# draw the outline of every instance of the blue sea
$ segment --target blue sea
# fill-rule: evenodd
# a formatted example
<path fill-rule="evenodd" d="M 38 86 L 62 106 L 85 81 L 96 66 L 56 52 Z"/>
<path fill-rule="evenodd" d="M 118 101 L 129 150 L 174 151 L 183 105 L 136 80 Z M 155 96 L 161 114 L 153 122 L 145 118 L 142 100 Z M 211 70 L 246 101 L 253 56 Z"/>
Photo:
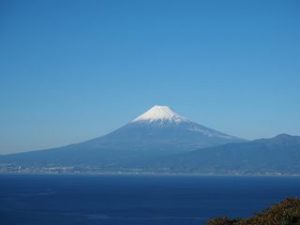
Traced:
<path fill-rule="evenodd" d="M 8 225 L 114 225 L 203 225 L 208 218 L 226 215 L 232 217 L 246 217 L 286 198 L 300 196 L 300 178 L 294 177 L 210 177 L 188 176 L 94 176 L 60 175 L 0 175 L 0 224 Z"/>

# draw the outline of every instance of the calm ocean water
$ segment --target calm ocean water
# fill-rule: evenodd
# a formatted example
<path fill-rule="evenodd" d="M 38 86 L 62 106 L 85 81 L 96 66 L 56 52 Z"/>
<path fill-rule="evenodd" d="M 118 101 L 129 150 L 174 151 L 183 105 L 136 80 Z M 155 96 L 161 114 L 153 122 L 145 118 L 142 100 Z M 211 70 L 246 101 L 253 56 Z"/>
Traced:
<path fill-rule="evenodd" d="M 81 176 L 27 175 L 0 175 L 0 224 L 10 225 L 84 225 L 88 224 L 101 225 L 202 225 L 208 218 L 223 215 L 235 217 L 240 216 L 248 216 L 275 203 L 289 196 L 300 196 L 300 178 L 290 177 L 220 177 L 164 176 Z"/>

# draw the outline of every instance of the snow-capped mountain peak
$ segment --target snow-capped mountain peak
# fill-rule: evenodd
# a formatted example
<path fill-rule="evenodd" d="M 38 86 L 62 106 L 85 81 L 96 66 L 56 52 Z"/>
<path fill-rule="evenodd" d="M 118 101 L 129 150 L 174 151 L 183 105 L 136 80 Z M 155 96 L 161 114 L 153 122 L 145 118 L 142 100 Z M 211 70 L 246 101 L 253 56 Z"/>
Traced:
<path fill-rule="evenodd" d="M 132 122 L 143 122 L 149 121 L 147 122 L 162 121 L 167 121 L 179 123 L 179 122 L 188 121 L 187 119 L 181 116 L 175 112 L 169 107 L 167 106 L 156 105 L 144 113 L 133 120 Z"/>

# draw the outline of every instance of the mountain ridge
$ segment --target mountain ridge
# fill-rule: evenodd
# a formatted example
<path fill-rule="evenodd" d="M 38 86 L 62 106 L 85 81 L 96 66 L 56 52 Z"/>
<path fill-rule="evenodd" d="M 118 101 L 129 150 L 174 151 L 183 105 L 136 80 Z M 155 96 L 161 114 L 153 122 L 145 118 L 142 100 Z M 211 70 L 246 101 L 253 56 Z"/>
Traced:
<path fill-rule="evenodd" d="M 179 171 L 189 173 L 196 173 L 219 174 L 227 175 L 234 174 L 246 175 L 257 174 L 270 174 L 275 175 L 284 174 L 288 174 L 292 175 L 296 174 L 300 175 L 300 136 L 296 136 L 284 134 L 285 135 L 278 135 L 272 138 L 266 138 L 258 139 L 241 143 L 230 143 L 218 146 L 196 150 L 186 153 L 175 155 L 167 159 L 163 159 L 151 165 L 152 167 L 165 168 L 166 171 Z"/>

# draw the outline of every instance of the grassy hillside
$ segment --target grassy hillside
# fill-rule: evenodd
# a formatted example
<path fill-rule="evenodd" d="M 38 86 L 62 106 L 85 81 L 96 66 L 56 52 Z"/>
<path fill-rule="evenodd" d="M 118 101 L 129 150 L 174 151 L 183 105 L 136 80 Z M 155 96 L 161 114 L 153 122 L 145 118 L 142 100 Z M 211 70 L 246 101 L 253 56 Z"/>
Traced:
<path fill-rule="evenodd" d="M 207 222 L 207 225 L 300 225 L 300 199 L 296 198 L 288 198 L 280 203 L 271 207 L 271 208 L 267 209 L 260 213 L 250 218 L 240 219 L 231 219 L 226 217 L 218 218 L 213 219 Z"/>

